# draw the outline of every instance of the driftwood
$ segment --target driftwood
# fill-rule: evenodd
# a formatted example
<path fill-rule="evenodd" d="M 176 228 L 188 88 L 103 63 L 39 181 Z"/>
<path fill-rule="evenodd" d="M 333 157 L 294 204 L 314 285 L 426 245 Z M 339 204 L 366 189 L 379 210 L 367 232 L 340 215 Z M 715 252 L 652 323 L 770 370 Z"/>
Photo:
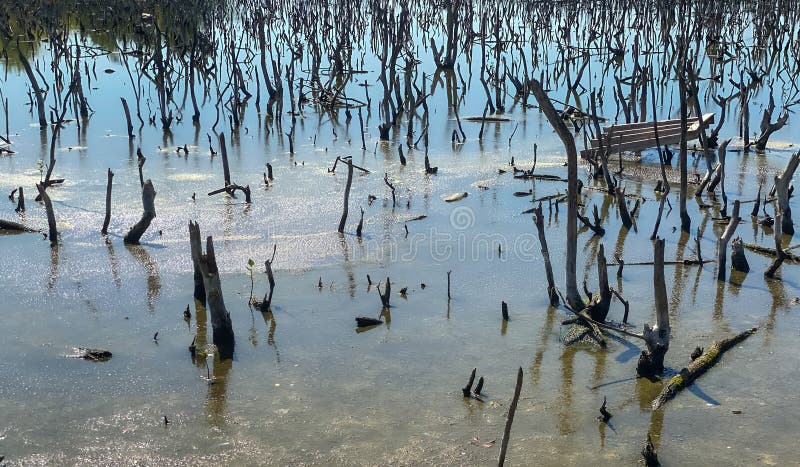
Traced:
<path fill-rule="evenodd" d="M 357 324 L 357 327 L 366 327 L 379 325 L 384 323 L 379 319 L 367 317 L 356 317 L 355 320 Z"/>
<path fill-rule="evenodd" d="M 746 248 L 757 253 L 774 257 L 778 257 L 778 250 L 771 248 L 751 243 L 746 243 L 746 242 L 742 244 Z M 795 263 L 800 263 L 800 256 L 790 252 L 788 248 L 782 249 L 786 259 L 783 260 Z"/>
<path fill-rule="evenodd" d="M 523 371 L 521 367 L 518 368 L 517 378 L 514 393 L 509 409 L 503 435 L 499 457 L 498 467 L 502 467 L 504 464 L 510 437 L 510 433 L 515 413 L 520 395 L 523 379 Z"/>
<path fill-rule="evenodd" d="M 4 220 L 0 219 L 0 230 L 7 230 L 23 232 L 37 232 L 37 230 L 28 227 L 22 224 L 16 222 Z"/>
<path fill-rule="evenodd" d="M 757 332 L 757 328 L 754 327 L 729 338 L 716 341 L 710 346 L 697 358 L 690 363 L 688 367 L 683 368 L 679 373 L 671 378 L 664 387 L 659 395 L 652 403 L 652 409 L 657 410 L 661 409 L 665 403 L 672 399 L 683 389 L 691 385 L 693 381 L 704 373 L 714 365 L 722 354 L 751 335 Z"/>
<path fill-rule="evenodd" d="M 156 216 L 154 201 L 156 194 L 151 180 L 149 179 L 144 182 L 142 193 L 143 213 L 141 218 L 128 232 L 124 237 L 124 243 L 138 245 L 142 236 L 150 225 L 152 221 Z"/>
<path fill-rule="evenodd" d="M 218 268 L 216 261 L 212 236 L 207 237 L 205 254 L 203 253 L 199 227 L 197 223 L 190 221 L 189 226 L 190 241 L 193 264 L 201 273 L 206 291 L 213 331 L 213 342 L 219 352 L 220 359 L 224 360 L 232 358 L 234 350 L 235 342 L 230 316 L 224 302 Z"/>

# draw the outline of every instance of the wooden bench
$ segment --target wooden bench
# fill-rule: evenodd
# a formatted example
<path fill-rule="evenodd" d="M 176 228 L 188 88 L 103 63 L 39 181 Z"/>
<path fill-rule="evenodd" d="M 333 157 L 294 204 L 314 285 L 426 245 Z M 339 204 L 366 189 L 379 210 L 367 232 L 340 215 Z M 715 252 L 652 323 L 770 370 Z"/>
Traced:
<path fill-rule="evenodd" d="M 645 150 L 656 146 L 655 132 L 653 121 L 618 125 L 604 127 L 602 136 L 604 148 L 610 153 L 633 152 Z M 659 144 L 664 145 L 679 144 L 681 136 L 681 119 L 674 119 L 657 122 Z M 689 125 L 687 132 L 687 141 L 699 138 L 700 119 L 692 118 L 688 121 Z M 600 140 L 596 138 L 590 141 L 591 148 L 581 150 L 581 156 L 585 158 L 592 156 L 600 149 Z M 714 123 L 714 113 L 703 114 L 702 121 L 707 127 Z"/>

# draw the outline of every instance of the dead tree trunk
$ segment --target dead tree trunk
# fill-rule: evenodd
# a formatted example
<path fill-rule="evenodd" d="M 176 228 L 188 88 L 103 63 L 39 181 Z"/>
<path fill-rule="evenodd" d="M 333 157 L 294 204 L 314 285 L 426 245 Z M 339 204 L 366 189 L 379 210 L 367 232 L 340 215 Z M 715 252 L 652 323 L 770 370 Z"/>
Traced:
<path fill-rule="evenodd" d="M 202 273 L 196 263 L 193 267 L 194 286 L 194 290 L 193 294 L 196 301 L 204 305 L 206 304 L 206 294 L 203 277 Z"/>
<path fill-rule="evenodd" d="M 48 227 L 49 231 L 48 236 L 51 246 L 56 246 L 58 242 L 58 235 L 55 217 L 51 200 L 50 199 L 46 192 L 46 188 L 42 183 L 37 183 L 36 186 L 40 196 L 45 206 L 48 223 Z"/>
<path fill-rule="evenodd" d="M 789 187 L 794 174 L 800 163 L 800 151 L 791 156 L 784 171 L 781 175 L 775 177 L 775 188 L 778 201 L 778 210 L 782 216 L 782 221 L 780 224 L 780 229 L 784 234 L 791 235 L 795 232 L 791 215 L 791 211 L 789 203 Z M 778 229 L 777 215 L 776 220 L 775 228 Z"/>
<path fill-rule="evenodd" d="M 565 271 L 566 289 L 566 297 L 573 309 L 579 310 L 583 309 L 583 303 L 577 285 L 577 247 L 578 183 L 577 171 L 578 157 L 573 135 L 569 131 L 538 80 L 533 79 L 531 88 L 541 110 L 546 116 L 551 125 L 559 136 L 566 149 L 568 170 L 568 199 L 566 257 Z"/>
<path fill-rule="evenodd" d="M 37 81 L 29 62 L 21 50 L 19 50 L 18 53 L 19 59 L 23 66 L 30 82 L 36 101 L 39 124 L 41 129 L 46 129 L 48 124 L 45 111 L 44 94 Z"/>
<path fill-rule="evenodd" d="M 24 213 L 26 208 L 25 205 L 24 190 L 22 186 L 21 185 L 18 189 L 18 201 L 16 209 L 15 207 L 15 212 L 20 213 Z"/>
<path fill-rule="evenodd" d="M 732 215 L 729 221 L 729 223 L 719 240 L 718 245 L 718 258 L 717 262 L 718 266 L 718 273 L 717 278 L 724 281 L 726 277 L 726 272 L 727 246 L 734 234 L 741 220 L 739 214 L 740 208 L 740 204 L 739 200 L 735 200 Z"/>
<path fill-rule="evenodd" d="M 737 236 L 731 243 L 731 266 L 735 271 L 747 273 L 750 269 L 749 264 L 746 258 L 744 250 L 744 244 L 741 238 Z"/>
<path fill-rule="evenodd" d="M 107 174 L 106 204 L 104 222 L 101 231 L 101 235 L 106 235 L 109 223 L 110 223 L 111 209 L 112 182 L 114 174 L 109 167 Z"/>
<path fill-rule="evenodd" d="M 781 113 L 776 122 L 771 123 L 771 119 L 775 109 L 775 104 L 772 92 L 770 92 L 770 97 L 768 106 L 764 111 L 760 127 L 761 133 L 758 138 L 754 143 L 757 151 L 764 151 L 768 142 L 769 137 L 775 132 L 784 127 L 788 121 L 789 115 L 788 110 L 784 109 Z"/>
<path fill-rule="evenodd" d="M 671 378 L 664 387 L 659 395 L 652 403 L 652 410 L 659 410 L 667 402 L 673 398 L 683 389 L 691 385 L 693 381 L 704 373 L 713 366 L 722 354 L 742 341 L 751 335 L 757 332 L 757 328 L 751 328 L 732 337 L 716 341 L 710 346 L 697 358 L 692 361 L 689 366 L 682 369 L 679 374 Z"/>
<path fill-rule="evenodd" d="M 343 233 L 347 219 L 349 208 L 349 199 L 353 175 L 353 164 L 351 158 L 348 157 L 339 159 L 348 166 L 348 172 L 345 190 L 344 195 L 343 211 L 338 228 L 339 234 Z"/>
<path fill-rule="evenodd" d="M 193 264 L 201 272 L 207 296 L 213 331 L 213 342 L 217 348 L 221 360 L 229 359 L 233 356 L 235 341 L 230 316 L 225 306 L 218 269 L 216 261 L 212 237 L 208 235 L 206 243 L 206 253 L 203 254 L 199 227 L 197 223 L 190 221 L 189 226 L 190 241 Z"/>
<path fill-rule="evenodd" d="M 128 232 L 124 237 L 124 243 L 138 245 L 142 236 L 146 231 L 152 221 L 156 216 L 154 201 L 156 193 L 150 178 L 144 182 L 142 191 L 143 213 L 141 218 Z"/>
<path fill-rule="evenodd" d="M 125 98 L 120 97 L 126 119 L 128 135 L 129 139 L 133 139 L 135 136 L 133 132 L 133 127 L 128 104 Z"/>
<path fill-rule="evenodd" d="M 669 348 L 670 329 L 668 303 L 664 273 L 664 239 L 657 238 L 654 242 L 654 268 L 653 281 L 656 312 L 656 323 L 654 327 L 648 324 L 644 324 L 643 336 L 648 350 L 642 352 L 637 365 L 637 372 L 640 376 L 652 377 L 663 372 L 663 364 L 665 355 Z"/>
<path fill-rule="evenodd" d="M 605 322 L 607 316 L 609 311 L 612 295 L 611 291 L 608 284 L 607 263 L 604 253 L 604 247 L 601 242 L 597 255 L 598 282 L 599 286 L 599 292 L 593 296 L 591 301 L 587 307 L 587 311 L 589 315 L 593 320 L 601 323 Z"/>
<path fill-rule="evenodd" d="M 614 194 L 616 198 L 620 216 L 621 220 L 623 224 L 626 229 L 630 229 L 633 224 L 630 214 L 627 207 L 625 196 L 625 190 L 621 188 L 616 189 Z"/>
<path fill-rule="evenodd" d="M 686 72 L 686 51 L 685 46 L 681 40 L 680 46 L 678 72 L 679 81 L 681 132 L 680 139 L 679 166 L 680 164 L 680 184 L 679 205 L 681 224 L 681 231 L 689 233 L 691 226 L 691 220 L 688 214 L 687 207 L 688 175 L 687 138 L 687 105 Z"/>
<path fill-rule="evenodd" d="M 551 307 L 552 306 L 558 306 L 559 300 L 555 284 L 545 233 L 541 201 L 538 206 L 534 210 L 534 222 L 536 226 L 541 247 L 541 251 L 543 258 L 548 286 L 547 290 Z"/>

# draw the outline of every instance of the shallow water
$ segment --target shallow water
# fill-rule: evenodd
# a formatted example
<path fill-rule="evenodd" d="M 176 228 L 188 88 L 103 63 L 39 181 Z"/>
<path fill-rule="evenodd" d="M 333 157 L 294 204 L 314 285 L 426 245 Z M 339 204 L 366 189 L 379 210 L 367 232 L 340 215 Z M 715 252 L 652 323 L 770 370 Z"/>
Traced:
<path fill-rule="evenodd" d="M 361 151 L 358 121 L 304 107 L 297 119 L 293 156 L 276 127 L 248 103 L 240 129 L 231 131 L 225 116 L 216 130 L 226 133 L 232 181 L 253 188 L 253 202 L 206 193 L 223 185 L 221 158 L 210 156 L 206 135 L 214 121 L 213 102 L 203 107 L 199 130 L 192 127 L 190 104 L 169 138 L 156 126 L 144 125 L 129 143 L 118 97 L 134 98 L 118 53 L 92 58 L 98 72 L 86 94 L 94 112 L 89 120 L 67 123 L 58 140 L 54 175 L 67 181 L 50 189 L 62 242 L 53 250 L 40 234 L 0 235 L 0 285 L 5 329 L 0 356 L 0 451 L 9 464 L 196 464 L 489 465 L 496 461 L 517 367 L 524 369 L 524 385 L 513 427 L 507 462 L 517 465 L 628 465 L 639 462 L 643 440 L 650 431 L 665 465 L 788 465 L 796 462 L 798 355 L 800 278 L 790 263 L 782 267 L 782 280 L 763 279 L 770 259 L 748 251 L 751 273 L 718 283 L 715 264 L 666 267 L 673 340 L 666 361 L 671 373 L 686 365 L 692 349 L 756 325 L 760 331 L 725 355 L 717 366 L 658 413 L 649 409 L 662 384 L 634 378 L 640 343 L 612 339 L 608 350 L 561 344 L 567 310 L 549 308 L 539 244 L 530 214 L 531 197 L 514 197 L 514 192 L 531 190 L 534 198 L 566 192 L 565 182 L 514 180 L 507 162 L 529 168 L 534 142 L 538 145 L 537 172 L 566 176 L 564 149 L 539 111 L 506 104 L 509 122 L 487 124 L 483 142 L 476 139 L 481 124 L 462 120 L 483 111 L 483 91 L 476 72 L 459 112 L 468 140 L 452 146 L 449 135 L 458 127 L 442 86 L 430 98 L 429 156 L 439 175 L 424 175 L 424 151 L 404 149 L 409 164 L 400 166 L 396 147 L 404 142 L 405 124 L 388 143 L 378 142 L 379 61 L 373 56 L 366 63 L 374 106 L 364 112 L 367 150 Z M 611 197 L 585 189 L 583 205 L 598 206 L 607 233 L 599 240 L 583 230 L 579 238 L 578 276 L 596 289 L 595 253 L 601 241 L 610 260 L 616 252 L 629 263 L 652 259 L 651 232 L 659 202 L 652 196 L 658 157 L 651 151 L 626 164 L 624 186 L 646 199 L 630 233 L 623 229 Z M 13 155 L 0 155 L 0 191 L 7 193 L 22 184 L 29 199 L 24 223 L 46 229 L 44 209 L 32 200 L 41 165 L 49 156 L 49 138 L 27 111 L 26 77 L 12 60 L 1 62 L 3 94 L 9 98 Z M 235 359 L 224 362 L 214 359 L 204 315 L 195 311 L 187 221 L 198 220 L 203 235 L 213 235 L 227 305 L 237 339 Z M 728 152 L 726 187 L 729 200 L 754 200 L 760 182 L 767 187 L 794 150 L 800 125 L 793 115 L 765 154 Z M 652 267 L 629 265 L 610 282 L 631 304 L 630 324 L 636 329 L 653 320 Z M 155 185 L 157 216 L 140 246 L 125 246 L 121 238 L 142 212 L 135 147 L 147 156 L 143 174 Z M 666 260 L 692 258 L 690 237 L 680 234 L 675 184 L 659 234 L 666 239 Z M 248 258 L 256 262 L 254 294 L 259 297 L 268 287 L 261 265 L 275 246 L 276 287 L 271 315 L 249 309 Z M 690 199 L 689 211 L 705 257 L 715 257 L 720 204 L 704 210 Z M 547 235 L 557 283 L 563 284 L 565 206 L 546 213 Z M 346 234 L 337 234 L 346 171 L 327 172 L 340 154 L 372 172 L 354 175 Z M 465 400 L 459 391 L 474 366 L 485 379 L 485 401 Z M 78 346 L 112 350 L 114 357 L 104 364 L 64 358 Z M 747 242 L 772 245 L 772 235 L 746 217 L 736 232 Z M 107 168 L 115 172 L 109 240 L 101 236 Z M 375 286 L 368 286 L 367 275 L 375 282 L 392 278 L 392 310 L 382 313 Z M 751 104 L 751 128 L 756 129 L 768 92 L 761 88 Z M 354 316 L 381 316 L 386 324 L 358 333 Z M 608 427 L 594 420 L 605 395 L 613 416 Z M 186 348 L 193 339 L 212 356 L 193 361 Z M 613 93 L 608 85 L 601 113 L 613 119 Z M 1 202 L 0 217 L 19 221 L 12 202 Z M 268 161 L 274 167 L 275 183 L 265 188 L 261 175 Z M 668 95 L 658 109 L 660 118 L 676 117 Z M 359 207 L 364 209 L 364 239 L 354 236 Z M 729 117 L 720 137 L 736 137 L 735 118 Z M 396 186 L 397 205 L 393 207 L 382 173 Z M 454 192 L 469 192 L 464 200 L 447 204 L 442 197 Z M 511 322 L 500 320 L 500 300 L 508 302 Z M 621 321 L 622 305 L 615 299 L 609 319 Z M 420 52 L 429 80 L 433 64 L 427 50 Z M 452 271 L 452 300 L 447 299 L 447 271 Z M 704 161 L 689 157 L 697 172 L 703 175 Z M 175 146 L 189 145 L 189 156 L 176 155 Z M 579 175 L 587 186 L 597 185 L 583 169 Z M 184 322 L 182 310 L 191 303 L 192 319 Z M 291 127 L 291 116 L 283 115 L 283 132 Z M 46 44 L 37 53 L 48 61 Z M 364 91 L 353 82 L 352 95 Z"/>

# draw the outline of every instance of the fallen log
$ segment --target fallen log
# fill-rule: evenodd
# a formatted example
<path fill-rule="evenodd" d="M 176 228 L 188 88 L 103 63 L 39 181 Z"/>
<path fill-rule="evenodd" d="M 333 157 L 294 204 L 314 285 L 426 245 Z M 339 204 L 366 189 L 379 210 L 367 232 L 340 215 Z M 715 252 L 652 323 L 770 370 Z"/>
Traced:
<path fill-rule="evenodd" d="M 775 257 L 778 256 L 777 250 L 774 248 L 765 247 L 760 245 L 745 242 L 743 245 L 746 248 L 754 252 Z M 786 256 L 785 260 L 791 262 L 800 263 L 800 256 L 789 252 L 788 249 L 783 249 L 783 252 Z"/>
<path fill-rule="evenodd" d="M 701 355 L 680 371 L 678 375 L 673 376 L 664 387 L 659 395 L 652 403 L 652 410 L 660 410 L 664 404 L 676 396 L 678 392 L 687 387 L 697 378 L 703 374 L 714 365 L 721 355 L 728 350 L 751 335 L 757 332 L 757 328 L 753 327 L 732 337 L 716 341 L 704 351 Z"/>
<path fill-rule="evenodd" d="M 16 222 L 4 220 L 0 219 L 0 230 L 7 230 L 23 232 L 37 232 L 37 230 L 28 227 L 22 224 Z"/>

